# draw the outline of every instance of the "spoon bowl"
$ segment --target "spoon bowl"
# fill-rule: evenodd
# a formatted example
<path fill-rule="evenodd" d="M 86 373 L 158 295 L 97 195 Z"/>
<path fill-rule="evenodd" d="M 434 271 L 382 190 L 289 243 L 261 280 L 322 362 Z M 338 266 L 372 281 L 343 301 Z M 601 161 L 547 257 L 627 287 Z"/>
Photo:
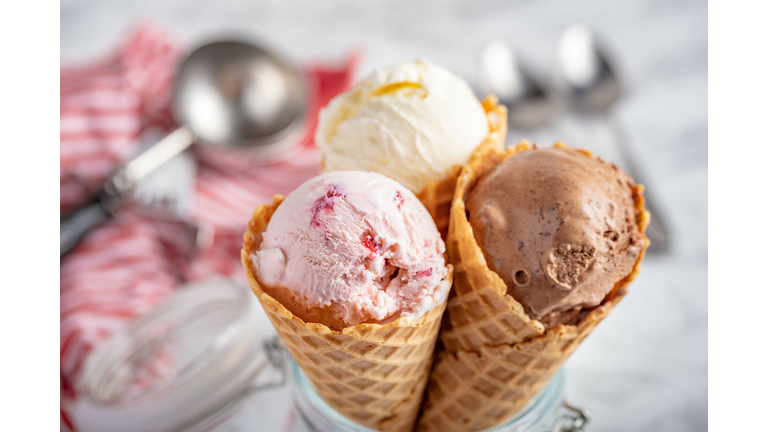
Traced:
<path fill-rule="evenodd" d="M 481 52 L 480 67 L 479 71 L 481 91 L 487 94 L 495 94 L 501 103 L 507 106 L 509 114 L 509 126 L 520 129 L 532 129 L 545 124 L 551 120 L 558 111 L 557 106 L 546 94 L 542 86 L 533 79 L 528 71 L 510 45 L 500 40 L 496 40 L 487 44 Z"/>
<path fill-rule="evenodd" d="M 554 88 L 577 110 L 597 112 L 608 111 L 621 97 L 623 92 L 616 74 L 608 59 L 606 54 L 588 27 L 576 23 L 565 30 L 557 43 L 553 81 Z"/>
<path fill-rule="evenodd" d="M 613 135 L 613 140 L 623 162 L 623 169 L 637 182 L 648 186 L 648 182 L 636 162 L 626 132 L 610 110 L 622 96 L 623 91 L 616 73 L 605 50 L 590 29 L 582 24 L 574 24 L 567 28 L 562 34 L 557 44 L 553 77 L 553 85 L 555 90 L 574 111 L 589 114 L 597 114 L 605 117 Z M 670 235 L 654 195 L 646 190 L 645 196 L 647 208 L 652 216 L 646 234 L 651 242 L 648 254 L 658 254 L 670 250 Z"/>

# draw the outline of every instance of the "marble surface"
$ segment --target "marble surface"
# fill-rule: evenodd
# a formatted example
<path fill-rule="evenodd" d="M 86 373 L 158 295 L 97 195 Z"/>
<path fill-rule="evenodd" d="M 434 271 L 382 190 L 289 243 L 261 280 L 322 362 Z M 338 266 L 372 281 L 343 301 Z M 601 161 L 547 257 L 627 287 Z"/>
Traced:
<path fill-rule="evenodd" d="M 671 253 L 645 259 L 643 272 L 622 304 L 603 322 L 566 363 L 566 394 L 569 401 L 593 414 L 588 431 L 702 431 L 707 429 L 707 270 L 708 266 L 707 211 L 707 5 L 705 1 L 481 1 L 289 1 L 271 2 L 259 1 L 139 0 L 129 1 L 61 0 L 61 62 L 85 60 L 108 51 L 131 26 L 144 19 L 153 19 L 176 33 L 189 45 L 222 34 L 245 34 L 257 37 L 299 62 L 338 60 L 353 49 L 364 53 L 361 75 L 376 67 L 423 56 L 465 77 L 475 87 L 479 51 L 486 42 L 497 38 L 513 43 L 536 71 L 547 72 L 557 36 L 569 24 L 582 21 L 600 32 L 614 51 L 629 92 L 612 113 L 625 130 L 647 179 L 647 187 L 656 195 L 674 235 Z M 605 119 L 563 116 L 546 130 L 510 133 L 510 143 L 526 135 L 546 145 L 559 138 L 574 146 L 591 148 L 608 159 L 617 160 Z M 290 405 L 286 388 L 261 394 L 223 431 L 258 430 L 283 430 Z M 264 321 L 265 336 L 272 330 Z"/>

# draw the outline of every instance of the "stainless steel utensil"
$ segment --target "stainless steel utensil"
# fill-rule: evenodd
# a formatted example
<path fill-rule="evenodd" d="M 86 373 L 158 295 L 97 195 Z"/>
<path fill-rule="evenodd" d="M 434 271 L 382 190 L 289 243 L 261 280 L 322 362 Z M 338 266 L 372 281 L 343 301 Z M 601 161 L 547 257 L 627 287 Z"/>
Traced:
<path fill-rule="evenodd" d="M 509 122 L 512 127 L 520 129 L 528 129 L 538 127 L 545 124 L 554 117 L 558 110 L 556 103 L 548 97 L 542 86 L 533 79 L 532 75 L 522 63 L 510 45 L 500 40 L 494 40 L 486 45 L 481 53 L 479 76 L 481 91 L 485 94 L 495 94 L 502 104 L 506 105 L 509 111 Z"/>
<path fill-rule="evenodd" d="M 186 255 L 191 253 L 200 247 L 205 247 L 210 239 L 210 232 L 189 221 L 188 212 L 191 207 L 194 192 L 196 167 L 194 156 L 188 151 L 184 151 L 137 181 L 131 191 L 123 191 L 119 198 L 103 193 L 107 197 L 102 202 L 97 199 L 79 213 L 78 217 L 62 221 L 61 242 L 64 251 L 77 242 L 78 238 L 73 236 L 80 230 L 71 228 L 70 224 L 77 222 L 82 224 L 85 230 L 89 224 L 98 224 L 109 219 L 110 213 L 105 212 L 105 207 L 115 209 L 123 202 L 130 202 L 141 213 L 162 223 L 164 233 L 175 232 L 171 234 L 180 252 Z M 142 143 L 139 148 L 144 149 L 158 142 L 166 133 L 151 127 L 143 132 L 140 139 Z"/>
<path fill-rule="evenodd" d="M 589 28 L 581 24 L 574 24 L 566 29 L 560 37 L 556 51 L 553 78 L 554 89 L 567 100 L 570 107 L 577 111 L 597 114 L 605 117 L 610 127 L 617 148 L 624 163 L 623 169 L 637 182 L 648 185 L 645 177 L 635 161 L 627 135 L 611 111 L 611 109 L 620 98 L 623 92 L 616 73 L 609 61 L 607 55 Z M 652 216 L 646 233 L 651 241 L 648 253 L 658 253 L 667 251 L 670 246 L 670 236 L 664 221 L 664 217 L 652 192 L 645 190 L 646 205 Z"/>
<path fill-rule="evenodd" d="M 60 256 L 69 251 L 87 231 L 107 220 L 121 202 L 123 197 L 131 194 L 140 180 L 196 142 L 200 149 L 212 154 L 225 155 L 227 159 L 249 164 L 269 163 L 287 157 L 296 146 L 306 116 L 307 96 L 298 71 L 282 58 L 266 49 L 243 42 L 225 41 L 205 45 L 195 50 L 181 63 L 175 81 L 173 104 L 173 114 L 180 127 L 117 170 L 108 180 L 103 191 L 86 205 L 64 216 L 60 222 Z"/>

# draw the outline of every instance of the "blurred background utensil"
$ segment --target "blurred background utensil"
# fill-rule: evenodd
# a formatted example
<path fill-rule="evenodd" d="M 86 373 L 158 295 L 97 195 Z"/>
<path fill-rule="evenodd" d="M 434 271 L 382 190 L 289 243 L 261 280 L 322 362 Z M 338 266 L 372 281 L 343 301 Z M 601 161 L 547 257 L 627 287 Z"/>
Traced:
<path fill-rule="evenodd" d="M 591 30 L 583 24 L 573 24 L 561 34 L 557 44 L 553 73 L 553 88 L 567 103 L 569 108 L 584 114 L 602 116 L 609 126 L 615 146 L 623 162 L 622 167 L 637 183 L 641 183 L 650 188 L 645 191 L 646 206 L 652 215 L 650 224 L 647 229 L 647 235 L 652 242 L 647 252 L 651 254 L 666 252 L 670 246 L 670 237 L 664 217 L 653 192 L 653 186 L 649 184 L 647 178 L 637 163 L 626 133 L 612 110 L 616 102 L 622 97 L 623 91 L 614 67 L 611 63 L 605 51 Z"/>
<path fill-rule="evenodd" d="M 203 246 L 207 238 L 204 230 L 189 221 L 186 217 L 191 209 L 197 168 L 195 159 L 191 152 L 184 151 L 164 164 L 137 179 L 130 189 L 109 193 L 104 190 L 85 206 L 62 218 L 60 228 L 61 255 L 63 255 L 75 246 L 82 235 L 90 229 L 108 220 L 115 211 L 124 203 L 130 203 L 139 213 L 161 222 L 172 225 L 176 231 L 181 230 L 184 234 L 184 252 L 189 253 L 198 246 Z M 140 149 L 147 149 L 160 141 L 166 133 L 154 128 L 149 128 L 140 137 Z"/>
<path fill-rule="evenodd" d="M 511 127 L 525 130 L 542 126 L 549 122 L 555 115 L 558 110 L 556 102 L 549 98 L 541 83 L 537 82 L 511 46 L 502 40 L 495 40 L 488 43 L 481 52 L 479 75 L 481 95 L 490 94 L 497 95 L 501 103 L 507 106 L 509 113 L 509 123 Z"/>
<path fill-rule="evenodd" d="M 72 249 L 86 232 L 109 219 L 126 197 L 133 196 L 142 179 L 181 153 L 195 142 L 211 154 L 217 152 L 244 163 L 255 165 L 274 162 L 289 156 L 296 145 L 306 116 L 307 98 L 302 79 L 296 68 L 276 54 L 262 47 L 238 41 L 224 41 L 204 45 L 192 52 L 180 65 L 175 81 L 173 97 L 173 115 L 180 127 L 118 169 L 107 181 L 103 191 L 96 193 L 93 200 L 65 215 L 60 220 L 60 256 Z"/>
<path fill-rule="evenodd" d="M 141 212 L 157 220 L 164 220 L 170 218 L 176 220 L 187 214 L 192 205 L 195 178 L 197 170 L 197 166 L 193 154 L 189 151 L 184 151 L 145 176 L 132 188 L 130 196 L 124 196 L 124 198 L 137 205 Z M 164 134 L 156 129 L 148 129 L 142 136 L 142 149 L 153 145 L 163 138 Z"/>

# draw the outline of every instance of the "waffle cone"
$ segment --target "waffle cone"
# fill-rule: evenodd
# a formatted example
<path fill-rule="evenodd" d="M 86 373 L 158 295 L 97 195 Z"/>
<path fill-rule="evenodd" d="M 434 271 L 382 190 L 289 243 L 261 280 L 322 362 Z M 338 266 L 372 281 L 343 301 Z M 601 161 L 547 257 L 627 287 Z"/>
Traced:
<path fill-rule="evenodd" d="M 249 285 L 295 360 L 310 379 L 318 393 L 326 402 L 340 413 L 360 424 L 380 431 L 411 431 L 414 427 L 433 357 L 433 352 L 445 306 L 445 302 L 417 320 L 402 318 L 387 324 L 360 324 L 335 331 L 320 323 L 306 323 L 294 315 L 280 303 L 263 291 L 252 269 L 250 254 L 258 249 L 270 219 L 285 197 L 277 195 L 271 204 L 260 205 L 255 210 L 245 235 L 241 258 Z M 448 282 L 452 277 L 452 269 L 449 265 Z"/>
<path fill-rule="evenodd" d="M 465 212 L 464 196 L 488 170 L 517 153 L 531 149 L 529 142 L 525 141 L 503 152 L 487 152 L 475 158 L 462 169 L 458 178 L 452 207 L 447 245 L 449 261 L 454 267 L 454 289 L 448 301 L 448 310 L 441 339 L 445 349 L 437 355 L 429 383 L 422 416 L 419 423 L 419 431 L 478 431 L 495 426 L 509 419 L 521 410 L 536 393 L 544 387 L 583 340 L 626 294 L 628 284 L 640 273 L 640 262 L 650 241 L 644 235 L 650 216 L 644 207 L 643 185 L 634 186 L 633 192 L 640 229 L 645 242 L 631 273 L 617 284 L 600 306 L 592 310 L 576 325 L 558 325 L 546 331 L 543 325 L 526 314 L 522 305 L 507 293 L 507 287 L 499 276 L 488 268 L 482 251 L 476 242 Z M 585 155 L 591 157 L 591 153 L 580 150 Z M 555 147 L 566 147 L 561 142 Z"/>
<path fill-rule="evenodd" d="M 438 182 L 430 182 L 425 189 L 416 195 L 428 210 L 442 236 L 446 238 L 449 226 L 451 203 L 452 203 L 458 177 L 462 167 L 456 164 L 444 179 Z M 498 99 L 494 96 L 489 96 L 481 102 L 488 118 L 489 128 L 489 134 L 479 146 L 474 150 L 470 161 L 481 157 L 489 152 L 497 152 L 503 150 L 507 132 L 507 108 L 503 105 L 498 104 Z"/>

